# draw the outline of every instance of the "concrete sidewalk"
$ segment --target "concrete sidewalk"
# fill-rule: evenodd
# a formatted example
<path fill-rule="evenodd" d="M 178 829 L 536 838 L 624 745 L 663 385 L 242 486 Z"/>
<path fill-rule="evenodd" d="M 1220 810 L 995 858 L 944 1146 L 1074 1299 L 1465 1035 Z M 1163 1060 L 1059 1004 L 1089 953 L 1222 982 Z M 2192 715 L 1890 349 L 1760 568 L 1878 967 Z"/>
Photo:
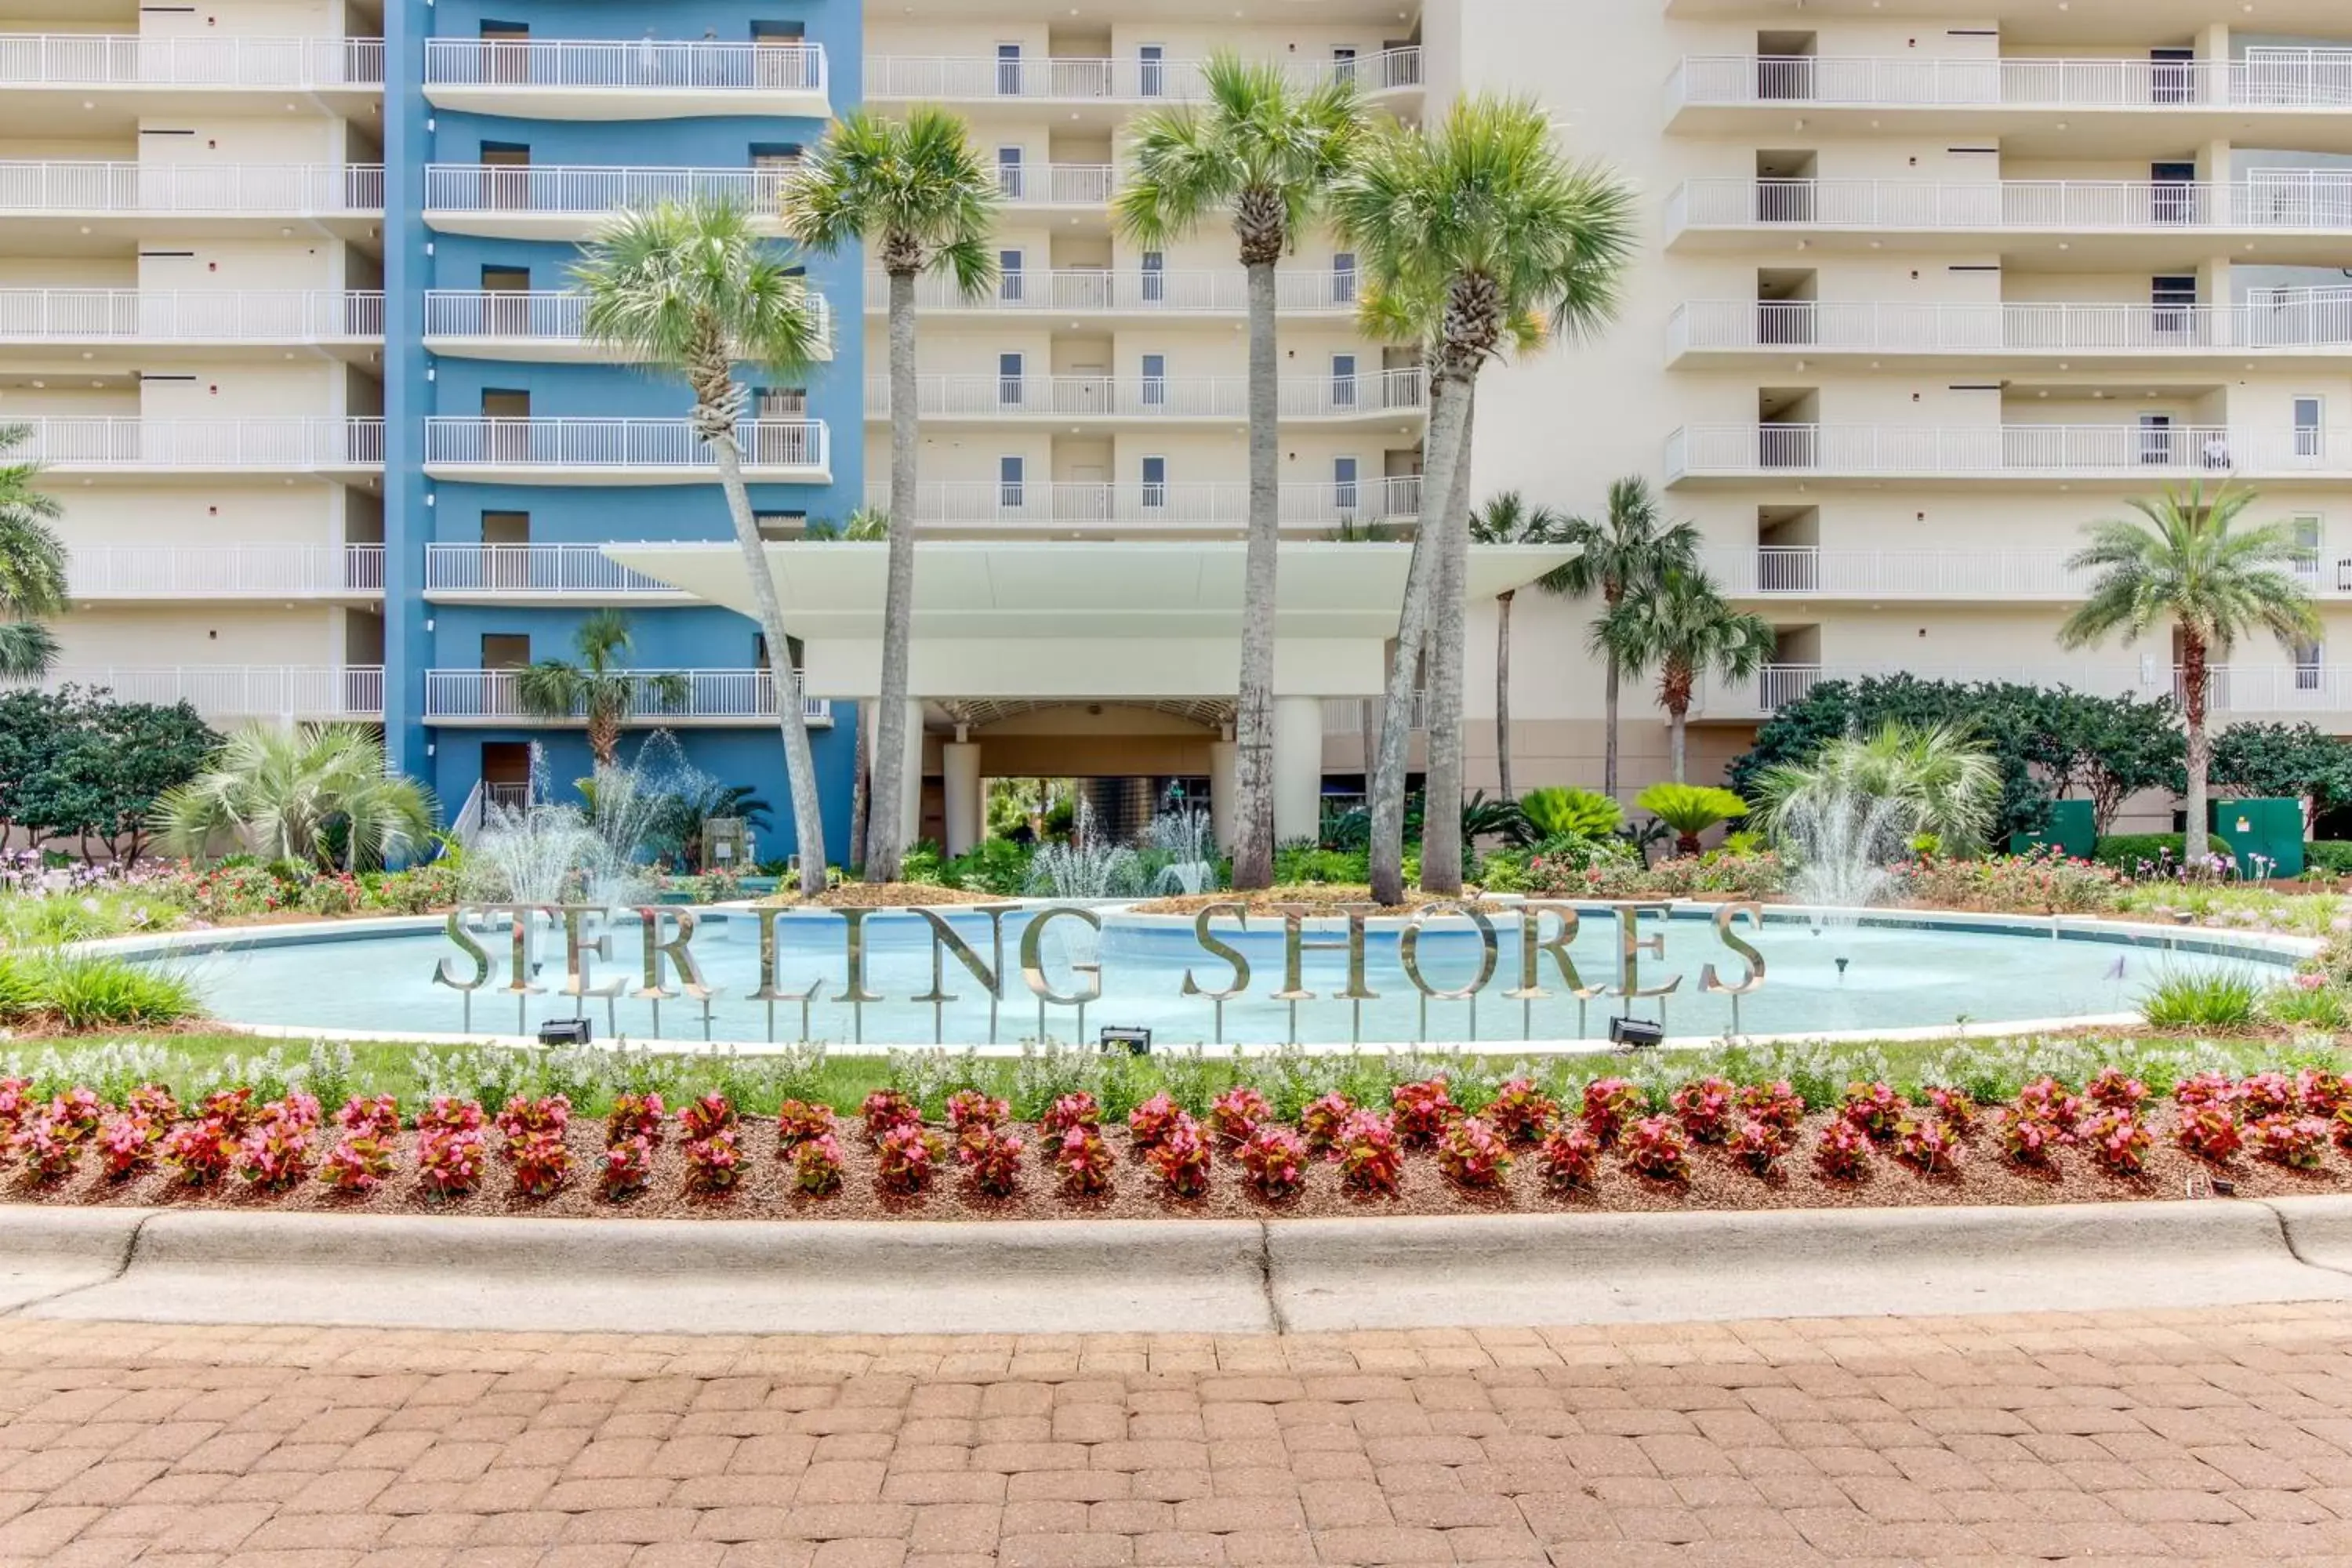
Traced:
<path fill-rule="evenodd" d="M 502 1330 L 707 1332 L 1250 1332 L 2200 1307 L 2352 1298 L 2352 1198 L 2069 1205 L 1379 1219 L 978 1224 L 602 1221 L 0 1207 L 0 1315 L 59 1319 Z"/>

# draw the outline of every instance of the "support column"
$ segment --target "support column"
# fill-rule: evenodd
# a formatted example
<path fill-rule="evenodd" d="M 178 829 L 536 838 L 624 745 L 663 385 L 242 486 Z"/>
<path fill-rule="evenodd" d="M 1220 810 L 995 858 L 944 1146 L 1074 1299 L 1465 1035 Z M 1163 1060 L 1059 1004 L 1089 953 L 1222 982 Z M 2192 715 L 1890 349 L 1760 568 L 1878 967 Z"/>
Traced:
<path fill-rule="evenodd" d="M 920 700 L 908 700 L 902 718 L 907 735 L 902 782 L 901 805 L 904 843 L 910 847 L 919 837 L 922 775 L 923 710 Z"/>
<path fill-rule="evenodd" d="M 1273 778 L 1276 842 L 1315 837 L 1319 834 L 1322 763 L 1322 702 L 1316 697 L 1277 697 L 1273 703 L 1274 735 Z"/>
<path fill-rule="evenodd" d="M 1212 743 L 1210 750 L 1211 764 L 1210 788 L 1212 826 L 1214 843 L 1221 851 L 1231 852 L 1234 837 L 1234 797 L 1236 787 L 1237 746 L 1228 727 L 1223 738 Z"/>
<path fill-rule="evenodd" d="M 959 725 L 955 740 L 942 746 L 946 852 L 951 857 L 967 854 L 980 843 L 984 828 L 984 790 L 981 769 L 981 745 L 965 740 L 966 730 Z"/>

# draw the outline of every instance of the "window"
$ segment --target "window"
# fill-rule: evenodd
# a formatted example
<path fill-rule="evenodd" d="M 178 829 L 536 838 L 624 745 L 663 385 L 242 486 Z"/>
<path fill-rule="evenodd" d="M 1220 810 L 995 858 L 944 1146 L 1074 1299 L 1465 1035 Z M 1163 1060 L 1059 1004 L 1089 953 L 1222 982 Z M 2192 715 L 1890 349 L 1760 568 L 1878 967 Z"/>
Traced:
<path fill-rule="evenodd" d="M 2318 642 L 2298 643 L 2294 650 L 2295 663 L 2295 689 L 2299 691 L 2319 691 L 2325 684 L 2324 645 Z"/>
<path fill-rule="evenodd" d="M 797 421 L 806 417 L 807 395 L 805 387 L 761 387 L 754 390 L 753 417 L 762 421 Z"/>
<path fill-rule="evenodd" d="M 996 47 L 997 73 L 996 89 L 999 95 L 1020 96 L 1024 89 L 1023 47 L 1018 44 L 999 44 Z"/>
<path fill-rule="evenodd" d="M 752 635 L 752 658 L 754 669 L 765 672 L 772 668 L 768 647 L 764 633 L 754 631 Z M 790 667 L 796 670 L 803 668 L 804 658 L 804 644 L 801 638 L 788 636 L 786 651 Z"/>
<path fill-rule="evenodd" d="M 518 670 L 528 667 L 531 659 L 530 637 L 526 634 L 506 634 L 484 633 L 479 639 L 481 668 L 487 670 Z"/>
<path fill-rule="evenodd" d="M 2293 420 L 2294 437 L 2294 455 L 2299 458 L 2318 458 L 2324 455 L 2324 399 L 2315 395 L 2296 396 L 2293 402 Z"/>
<path fill-rule="evenodd" d="M 998 400 L 1000 407 L 1017 408 L 1023 405 L 1024 390 L 1024 358 L 1021 353 L 1004 353 L 999 354 L 998 386 Z"/>
<path fill-rule="evenodd" d="M 2195 319 L 2194 308 L 2198 299 L 2198 280 L 2194 275 L 2161 275 L 2151 279 L 2152 327 L 2155 333 L 2167 338 L 2183 338 L 2190 333 Z"/>
<path fill-rule="evenodd" d="M 1006 249 L 1000 252 L 999 293 L 1001 301 L 1010 304 L 1022 303 L 1024 298 L 1024 265 L 1025 258 L 1021 249 Z"/>
<path fill-rule="evenodd" d="M 1166 361 L 1164 354 L 1148 353 L 1141 356 L 1141 403 L 1147 408 L 1163 408 L 1167 401 Z"/>
<path fill-rule="evenodd" d="M 764 540 L 792 540 L 803 537 L 807 530 L 807 517 L 804 511 L 757 512 L 754 517 L 756 532 Z"/>
<path fill-rule="evenodd" d="M 1331 279 L 1331 302 L 1337 305 L 1352 305 L 1358 300 L 1358 270 L 1356 255 L 1350 252 L 1338 252 L 1333 258 Z"/>
<path fill-rule="evenodd" d="M 2150 101 L 2159 104 L 2179 104 L 2192 102 L 2195 97 L 2195 50 L 2182 47 L 2161 47 L 2150 49 Z"/>
<path fill-rule="evenodd" d="M 1147 304 L 1163 303 L 1165 297 L 1165 259 L 1163 252 L 1153 250 L 1141 253 L 1141 300 Z"/>
<path fill-rule="evenodd" d="M 1165 94 L 1165 47 L 1159 45 L 1143 45 L 1139 47 L 1139 97 L 1160 97 Z"/>
<path fill-rule="evenodd" d="M 1359 486 L 1360 464 L 1357 457 L 1335 457 L 1333 463 L 1333 499 L 1335 509 L 1343 515 L 1354 513 L 1359 506 Z"/>
<path fill-rule="evenodd" d="M 2171 416 L 2158 414 L 2143 414 L 2138 416 L 2138 460 L 2145 465 L 2161 466 L 2174 463 L 2174 438 Z M 2228 467 L 2226 448 L 2221 467 Z"/>
<path fill-rule="evenodd" d="M 1167 504 L 1167 459 L 1163 457 L 1151 456 L 1141 458 L 1141 506 L 1148 510 L 1159 510 Z"/>
<path fill-rule="evenodd" d="M 1336 410 L 1352 409 L 1357 406 L 1357 356 L 1352 353 L 1339 353 L 1331 356 L 1331 376 L 1330 395 L 1332 407 Z"/>
<path fill-rule="evenodd" d="M 1004 508 L 1019 509 L 1024 505 L 1024 459 L 1017 456 L 1000 457 L 999 505 Z"/>
<path fill-rule="evenodd" d="M 1357 79 L 1358 51 L 1352 47 L 1334 47 L 1332 73 L 1334 80 L 1341 82 L 1354 82 Z"/>
<path fill-rule="evenodd" d="M 2196 165 L 2192 162 L 2156 162 L 2150 165 L 2152 219 L 2157 223 L 2183 224 L 2196 221 Z"/>
<path fill-rule="evenodd" d="M 1020 201 L 1023 196 L 1023 148 L 1016 146 L 1003 146 L 997 149 L 997 164 L 1000 193 L 1007 201 Z"/>
<path fill-rule="evenodd" d="M 2295 542 L 2295 572 L 2308 585 L 2316 587 L 2324 543 L 2324 520 L 2316 514 L 2297 515 L 2291 520 Z"/>

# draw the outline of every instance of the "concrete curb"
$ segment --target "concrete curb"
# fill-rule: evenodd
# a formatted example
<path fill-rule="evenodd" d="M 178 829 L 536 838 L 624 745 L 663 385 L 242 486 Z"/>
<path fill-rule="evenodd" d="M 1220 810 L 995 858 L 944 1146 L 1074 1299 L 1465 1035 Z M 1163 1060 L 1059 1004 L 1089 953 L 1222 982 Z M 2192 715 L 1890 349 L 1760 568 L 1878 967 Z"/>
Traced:
<path fill-rule="evenodd" d="M 740 1332 L 1225 1332 L 2221 1306 L 2280 1300 L 2352 1300 L 2352 1197 L 2070 1205 L 1300 1220 L 982 1223 L 565 1220 L 0 1207 L 0 1315 L 172 1322 L 294 1323 L 551 1331 Z"/>

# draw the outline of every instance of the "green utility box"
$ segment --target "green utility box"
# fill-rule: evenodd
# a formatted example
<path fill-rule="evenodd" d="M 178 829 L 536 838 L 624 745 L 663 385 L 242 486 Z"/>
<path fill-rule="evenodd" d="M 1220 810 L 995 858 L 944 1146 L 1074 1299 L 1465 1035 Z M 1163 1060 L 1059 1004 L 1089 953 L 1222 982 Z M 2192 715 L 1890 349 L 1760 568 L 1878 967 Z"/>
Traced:
<path fill-rule="evenodd" d="M 2065 857 L 2087 860 L 2093 858 L 2097 837 L 2093 803 L 2087 800 L 2062 799 L 2051 803 L 2043 828 L 2040 833 L 2013 835 L 2010 844 L 2010 853 L 2021 855 L 2044 846 L 2054 846 Z"/>
<path fill-rule="evenodd" d="M 2227 842 L 2238 858 L 2242 874 L 2251 877 L 2257 873 L 2249 858 L 2259 857 L 2264 863 L 2263 872 L 2271 878 L 2290 879 L 2302 875 L 2305 862 L 2302 803 L 2291 797 L 2212 801 L 2212 832 Z"/>

